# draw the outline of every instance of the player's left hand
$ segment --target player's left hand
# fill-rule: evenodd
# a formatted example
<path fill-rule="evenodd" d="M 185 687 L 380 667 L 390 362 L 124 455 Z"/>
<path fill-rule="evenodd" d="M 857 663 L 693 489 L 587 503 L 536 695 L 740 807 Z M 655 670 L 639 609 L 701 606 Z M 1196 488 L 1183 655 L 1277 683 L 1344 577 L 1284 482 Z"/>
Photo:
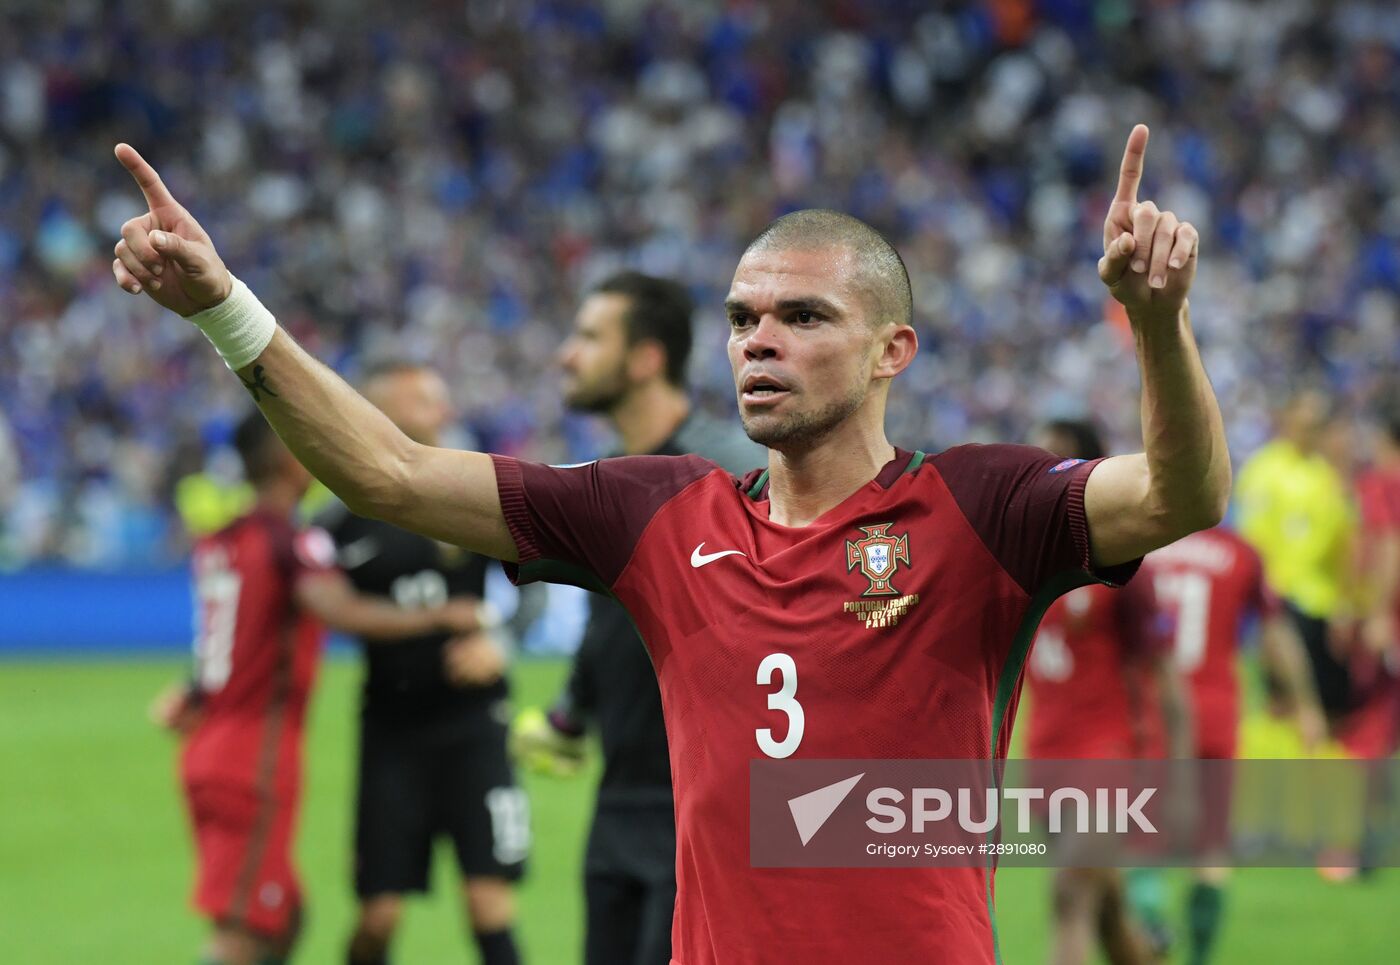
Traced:
<path fill-rule="evenodd" d="M 152 722 L 181 736 L 187 735 L 194 730 L 202 716 L 201 710 L 193 700 L 188 686 L 184 684 L 174 684 L 161 691 L 148 707 L 148 715 Z"/>
<path fill-rule="evenodd" d="M 1120 179 L 1104 225 L 1104 254 L 1098 264 L 1099 276 L 1115 299 L 1125 306 L 1131 321 L 1175 321 L 1184 305 L 1196 272 L 1199 235 L 1195 227 L 1149 201 L 1139 202 L 1137 196 L 1143 170 L 1149 133 L 1146 125 L 1138 124 L 1130 134 L 1120 167 Z"/>
<path fill-rule="evenodd" d="M 448 680 L 456 686 L 484 686 L 496 682 L 504 675 L 507 663 L 505 650 L 491 634 L 483 632 L 475 632 L 454 637 L 444 646 L 444 670 Z"/>

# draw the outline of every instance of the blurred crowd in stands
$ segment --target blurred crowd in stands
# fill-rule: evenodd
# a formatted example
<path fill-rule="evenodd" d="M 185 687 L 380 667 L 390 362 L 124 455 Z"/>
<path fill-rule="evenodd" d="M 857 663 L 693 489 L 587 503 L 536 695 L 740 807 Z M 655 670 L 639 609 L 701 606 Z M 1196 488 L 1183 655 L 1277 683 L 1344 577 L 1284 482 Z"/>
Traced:
<path fill-rule="evenodd" d="M 361 0 L 237 3 L 226 0 L 7 0 L 0 13 L 0 562 L 59 560 L 98 567 L 162 563 L 182 551 L 177 500 L 194 529 L 239 495 L 225 444 L 247 395 L 194 330 L 113 286 L 109 267 L 120 222 L 142 210 L 140 195 L 110 153 L 120 139 L 138 146 L 210 232 L 230 266 L 311 350 L 352 379 L 365 359 L 392 352 L 434 358 L 450 379 L 462 417 L 458 442 L 554 462 L 594 456 L 609 445 L 594 421 L 563 413 L 552 359 L 582 289 L 622 265 L 683 278 L 701 305 L 692 377 L 707 408 L 733 413 L 721 301 L 742 246 L 771 217 L 798 206 L 840 207 L 888 232 L 912 274 L 922 353 L 893 393 L 891 439 L 920 448 L 1023 438 L 1045 416 L 1093 415 L 1122 447 L 1137 447 L 1136 373 L 1125 323 L 1110 310 L 1095 272 L 1105 208 L 1131 123 L 1152 126 L 1144 193 L 1201 228 L 1203 260 L 1192 300 L 1194 319 L 1239 459 L 1270 436 L 1271 407 L 1304 384 L 1327 392 L 1349 424 L 1362 425 L 1400 365 L 1400 8 L 1390 2 L 1025 0 L 943 3 L 920 0 L 463 0 L 382 4 Z M 1364 432 L 1345 444 L 1365 457 Z"/>

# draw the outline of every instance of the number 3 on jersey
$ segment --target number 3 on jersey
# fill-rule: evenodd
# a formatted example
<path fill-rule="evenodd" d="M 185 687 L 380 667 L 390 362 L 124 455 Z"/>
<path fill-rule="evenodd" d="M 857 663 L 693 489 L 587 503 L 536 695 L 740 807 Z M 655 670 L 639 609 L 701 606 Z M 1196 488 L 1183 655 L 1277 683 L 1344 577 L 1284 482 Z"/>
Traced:
<path fill-rule="evenodd" d="M 767 727 L 755 729 L 755 735 L 759 748 L 768 757 L 780 759 L 789 757 L 797 748 L 802 740 L 805 724 L 805 718 L 802 706 L 796 699 L 797 683 L 797 668 L 792 657 L 784 653 L 774 653 L 765 657 L 758 666 L 757 679 L 758 686 L 772 686 L 775 672 L 780 676 L 780 688 L 766 697 L 768 710 L 782 711 L 787 717 L 786 736 L 781 740 L 775 740 L 772 729 Z"/>

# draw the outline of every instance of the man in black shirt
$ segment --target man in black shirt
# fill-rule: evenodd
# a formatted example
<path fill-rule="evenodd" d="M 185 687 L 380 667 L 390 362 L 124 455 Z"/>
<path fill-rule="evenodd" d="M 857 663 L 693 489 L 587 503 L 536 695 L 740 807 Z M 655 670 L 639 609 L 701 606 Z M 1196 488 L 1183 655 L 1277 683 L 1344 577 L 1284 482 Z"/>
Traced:
<path fill-rule="evenodd" d="M 568 755 L 579 753 L 577 742 L 590 722 L 597 728 L 605 761 L 585 862 L 587 965 L 666 965 L 670 960 L 670 942 L 675 893 L 675 824 L 668 750 L 657 680 L 646 651 L 626 611 L 613 599 L 591 594 L 589 620 L 566 687 L 544 723 L 516 734 L 522 748 Z M 573 331 L 561 349 L 565 402 L 573 409 L 606 415 L 622 439 L 621 454 L 702 455 L 738 475 L 766 463 L 766 451 L 750 442 L 738 426 L 718 423 L 693 410 L 685 390 L 686 362 L 690 352 L 692 303 L 683 286 L 671 281 L 627 271 L 605 280 L 588 295 L 576 315 Z"/>
<path fill-rule="evenodd" d="M 401 915 L 403 894 L 427 890 L 433 841 L 440 835 L 452 840 L 464 883 L 465 909 L 485 965 L 515 964 L 513 882 L 520 877 L 529 843 L 528 807 L 524 792 L 515 783 L 505 747 L 509 712 L 504 653 L 484 616 L 479 632 L 455 637 L 434 633 L 384 646 L 366 646 L 355 845 L 355 884 L 361 912 L 347 952 L 350 963 L 386 963 L 389 944 Z M 336 539 L 338 563 L 361 592 L 387 598 L 404 608 L 433 607 L 454 596 L 483 597 L 486 559 L 378 521 L 357 517 L 336 503 L 318 521 Z M 450 415 L 445 383 L 431 368 L 409 362 L 390 362 L 372 368 L 365 381 L 365 394 L 413 440 L 434 446 Z"/>

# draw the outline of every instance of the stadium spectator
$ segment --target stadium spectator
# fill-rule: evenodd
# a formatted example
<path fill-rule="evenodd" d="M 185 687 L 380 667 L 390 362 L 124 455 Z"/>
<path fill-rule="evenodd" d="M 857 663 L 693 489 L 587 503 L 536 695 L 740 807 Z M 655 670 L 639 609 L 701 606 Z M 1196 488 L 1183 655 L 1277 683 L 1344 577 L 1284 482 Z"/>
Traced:
<path fill-rule="evenodd" d="M 1013 28 L 992 11 L 1008 5 L 817 2 L 698 4 L 677 0 L 469 2 L 398 7 L 361 1 L 243 4 L 231 0 L 58 4 L 19 0 L 0 11 L 0 397 L 21 449 L 22 487 L 10 528 L 21 557 L 83 558 L 94 516 L 63 512 L 80 490 L 110 491 L 113 440 L 142 439 L 157 462 L 171 459 L 171 441 L 227 418 L 240 400 L 183 331 L 159 325 L 149 307 L 121 301 L 106 283 L 107 239 L 134 209 L 115 173 L 96 162 L 120 136 L 164 145 L 158 158 L 176 188 L 197 177 L 201 218 L 238 272 L 329 362 L 348 373 L 385 346 L 438 361 L 483 448 L 555 462 L 594 457 L 604 442 L 586 421 L 564 414 L 547 363 L 583 290 L 623 265 L 685 277 L 700 305 L 719 304 L 735 252 L 770 218 L 793 207 L 823 205 L 851 211 L 885 231 L 910 264 L 923 356 L 890 404 L 896 435 L 934 445 L 1022 438 L 1045 413 L 1103 412 L 1115 446 L 1135 441 L 1134 414 L 1115 403 L 1135 388 L 1125 347 L 1102 338 L 1103 297 L 1084 259 L 1096 244 L 1100 176 L 1116 162 L 1115 133 L 1146 112 L 1158 146 L 1155 191 L 1200 226 L 1210 255 L 1193 292 L 1199 334 L 1239 459 L 1267 438 L 1269 406 L 1307 373 L 1350 410 L 1365 410 L 1400 363 L 1400 164 L 1400 10 L 1385 0 L 1260 5 L 1250 0 L 1119 5 L 1024 4 Z M 727 373 L 715 358 L 722 322 L 710 311 L 701 314 L 695 395 L 711 412 L 727 414 Z"/>
<path fill-rule="evenodd" d="M 14 565 L 16 553 L 12 546 L 12 539 L 7 526 L 9 511 L 17 497 L 20 475 L 17 451 L 9 425 L 2 412 L 0 412 L 0 570 Z"/>

